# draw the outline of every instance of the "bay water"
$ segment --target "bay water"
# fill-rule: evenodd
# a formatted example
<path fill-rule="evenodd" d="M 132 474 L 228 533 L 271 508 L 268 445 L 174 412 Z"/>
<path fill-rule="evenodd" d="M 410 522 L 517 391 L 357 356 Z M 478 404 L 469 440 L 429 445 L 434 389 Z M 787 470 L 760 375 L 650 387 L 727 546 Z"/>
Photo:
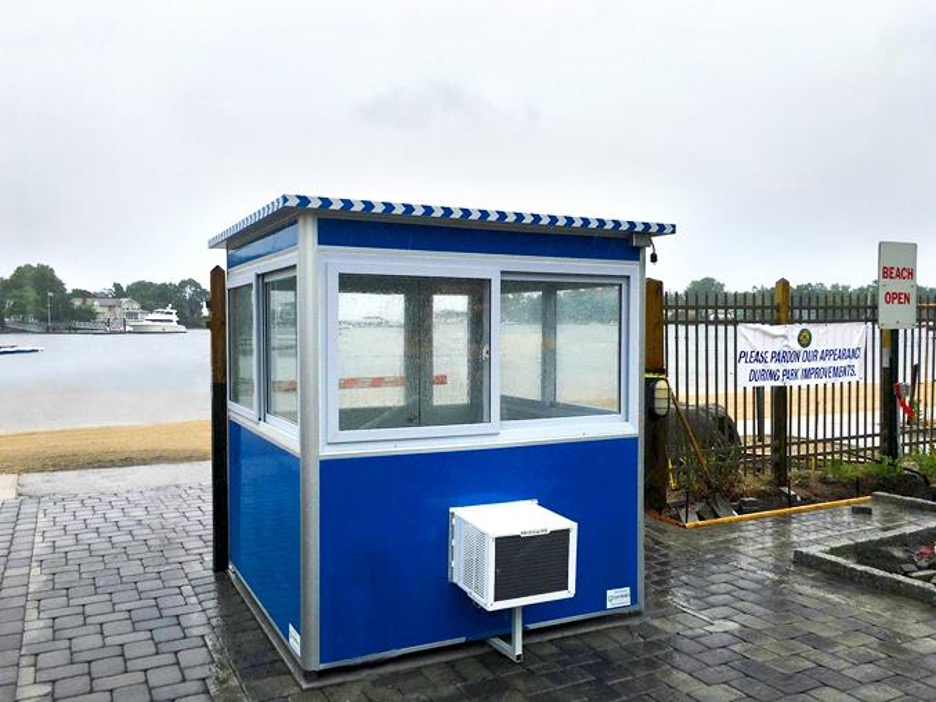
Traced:
<path fill-rule="evenodd" d="M 0 344 L 44 347 L 40 353 L 0 355 L 0 434 L 107 425 L 149 424 L 210 419 L 210 336 L 207 330 L 199 329 L 179 334 L 0 334 Z"/>

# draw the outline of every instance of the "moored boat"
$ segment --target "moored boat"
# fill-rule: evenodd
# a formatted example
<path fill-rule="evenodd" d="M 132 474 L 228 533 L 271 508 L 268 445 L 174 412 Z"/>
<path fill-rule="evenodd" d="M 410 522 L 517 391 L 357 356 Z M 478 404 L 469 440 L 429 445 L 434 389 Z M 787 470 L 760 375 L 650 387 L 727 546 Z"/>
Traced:
<path fill-rule="evenodd" d="M 137 333 L 183 333 L 187 332 L 186 327 L 178 323 L 178 317 L 176 312 L 170 304 L 165 308 L 157 309 L 147 315 L 141 320 L 127 322 L 127 327 L 130 332 Z"/>
<path fill-rule="evenodd" d="M 43 350 L 43 347 L 33 346 L 23 346 L 9 344 L 5 345 L 0 345 L 0 355 L 4 355 L 21 354 L 38 352 Z"/>

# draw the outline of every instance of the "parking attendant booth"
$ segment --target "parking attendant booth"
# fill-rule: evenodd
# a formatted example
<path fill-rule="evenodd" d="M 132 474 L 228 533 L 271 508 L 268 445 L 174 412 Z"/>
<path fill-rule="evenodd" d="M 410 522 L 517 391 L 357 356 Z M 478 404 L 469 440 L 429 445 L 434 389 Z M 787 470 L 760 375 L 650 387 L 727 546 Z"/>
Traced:
<path fill-rule="evenodd" d="M 522 630 L 643 607 L 642 499 L 643 323 L 644 254 L 653 236 L 675 232 L 669 224 L 284 195 L 212 239 L 210 245 L 227 251 L 228 394 L 230 574 L 294 669 L 313 671 L 471 640 L 494 639 L 517 659 Z"/>

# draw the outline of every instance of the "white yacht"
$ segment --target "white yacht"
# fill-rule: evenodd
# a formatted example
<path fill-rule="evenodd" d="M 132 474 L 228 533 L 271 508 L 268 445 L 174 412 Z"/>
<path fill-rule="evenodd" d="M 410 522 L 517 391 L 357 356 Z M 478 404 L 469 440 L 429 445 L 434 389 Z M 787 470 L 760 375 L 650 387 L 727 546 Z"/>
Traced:
<path fill-rule="evenodd" d="M 142 320 L 130 321 L 127 322 L 127 327 L 130 332 L 139 333 L 184 333 L 188 330 L 179 323 L 177 314 L 170 304 L 166 308 L 158 309 L 147 315 Z"/>

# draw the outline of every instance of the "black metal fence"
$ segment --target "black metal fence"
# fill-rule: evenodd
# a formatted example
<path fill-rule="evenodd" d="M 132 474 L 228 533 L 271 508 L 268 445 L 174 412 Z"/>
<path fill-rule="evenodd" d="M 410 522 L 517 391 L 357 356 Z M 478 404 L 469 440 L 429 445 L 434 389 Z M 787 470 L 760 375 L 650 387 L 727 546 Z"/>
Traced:
<path fill-rule="evenodd" d="M 774 323 L 777 315 L 772 290 L 763 293 L 693 294 L 668 293 L 665 297 L 664 319 L 667 371 L 678 402 L 688 408 L 720 406 L 735 424 L 740 441 L 740 459 L 743 466 L 760 470 L 769 464 L 771 455 L 771 406 L 769 390 L 744 387 L 739 382 L 735 351 L 740 323 Z M 863 380 L 836 384 L 818 384 L 790 387 L 787 408 L 788 449 L 790 462 L 805 468 L 832 460 L 858 462 L 877 459 L 881 445 L 880 389 L 881 341 L 876 321 L 877 303 L 873 296 L 850 293 L 791 295 L 791 323 L 852 321 L 868 323 L 869 329 Z M 899 378 L 910 386 L 909 402 L 915 411 L 913 420 L 900 419 L 900 440 L 902 453 L 931 452 L 936 444 L 936 302 L 921 296 L 918 306 L 918 323 L 914 329 L 900 332 Z"/>

